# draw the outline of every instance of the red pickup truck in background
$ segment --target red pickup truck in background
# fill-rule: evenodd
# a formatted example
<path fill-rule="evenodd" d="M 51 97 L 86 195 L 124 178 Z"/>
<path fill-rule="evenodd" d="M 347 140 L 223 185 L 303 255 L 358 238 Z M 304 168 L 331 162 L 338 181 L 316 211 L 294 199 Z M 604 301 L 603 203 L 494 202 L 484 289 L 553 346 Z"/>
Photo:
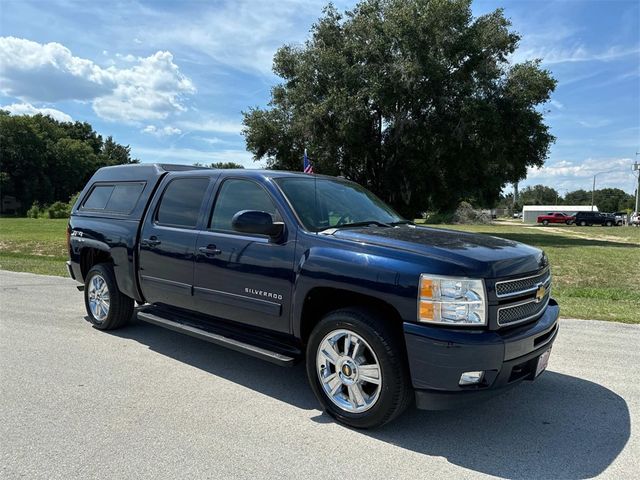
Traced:
<path fill-rule="evenodd" d="M 557 212 L 553 212 L 545 215 L 541 215 L 537 217 L 537 223 L 542 223 L 543 225 L 547 225 L 550 223 L 563 223 L 569 225 L 573 224 L 575 220 L 575 216 L 567 215 L 563 213 Z"/>

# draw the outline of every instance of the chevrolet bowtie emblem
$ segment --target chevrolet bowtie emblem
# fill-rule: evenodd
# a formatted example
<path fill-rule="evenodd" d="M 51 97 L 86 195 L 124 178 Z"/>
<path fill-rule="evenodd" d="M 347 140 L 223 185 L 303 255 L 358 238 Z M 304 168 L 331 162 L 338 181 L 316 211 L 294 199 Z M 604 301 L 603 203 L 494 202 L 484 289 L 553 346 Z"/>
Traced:
<path fill-rule="evenodd" d="M 536 303 L 540 303 L 542 301 L 546 294 L 546 288 L 543 284 L 539 284 L 537 289 L 536 292 L 535 299 Z"/>

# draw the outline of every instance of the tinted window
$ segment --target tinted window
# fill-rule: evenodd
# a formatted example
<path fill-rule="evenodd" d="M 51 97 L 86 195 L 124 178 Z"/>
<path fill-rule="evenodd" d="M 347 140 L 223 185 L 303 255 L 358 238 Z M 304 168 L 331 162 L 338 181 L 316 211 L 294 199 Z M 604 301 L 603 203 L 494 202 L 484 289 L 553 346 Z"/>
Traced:
<path fill-rule="evenodd" d="M 104 209 L 108 202 L 114 189 L 114 185 L 98 185 L 93 188 L 88 197 L 83 204 L 83 208 L 90 209 Z"/>
<path fill-rule="evenodd" d="M 105 185 L 96 185 L 92 190 L 82 206 L 83 209 L 98 210 L 103 210 L 111 212 L 128 214 L 134 209 L 144 188 L 145 183 L 139 183 L 127 182 Z"/>
<path fill-rule="evenodd" d="M 164 191 L 156 217 L 157 222 L 162 224 L 190 228 L 194 228 L 197 224 L 199 212 L 209 181 L 207 178 L 184 178 L 171 181 Z"/>
<path fill-rule="evenodd" d="M 227 180 L 223 183 L 216 201 L 210 224 L 210 229 L 232 230 L 231 222 L 234 215 L 238 212 L 244 210 L 255 210 L 267 212 L 274 216 L 276 215 L 276 209 L 271 199 L 266 191 L 259 185 L 251 181 L 245 180 L 232 179 Z"/>
<path fill-rule="evenodd" d="M 135 207 L 144 187 L 144 183 L 124 183 L 116 185 L 112 194 L 104 210 L 115 212 L 124 213 L 130 213 Z"/>

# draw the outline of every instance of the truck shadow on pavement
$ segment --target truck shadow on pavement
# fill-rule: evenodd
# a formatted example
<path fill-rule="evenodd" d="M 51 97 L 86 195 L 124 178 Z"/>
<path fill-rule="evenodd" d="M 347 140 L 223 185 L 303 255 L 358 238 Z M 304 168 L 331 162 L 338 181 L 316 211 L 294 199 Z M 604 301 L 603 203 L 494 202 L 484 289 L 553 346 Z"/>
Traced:
<path fill-rule="evenodd" d="M 547 370 L 535 383 L 526 382 L 493 399 L 463 409 L 436 412 L 420 411 L 413 408 L 388 425 L 373 431 L 350 430 L 355 435 L 364 435 L 423 455 L 443 457 L 453 464 L 478 472 L 505 478 L 553 478 L 574 479 L 591 478 L 603 472 L 623 450 L 630 436 L 630 414 L 625 400 L 610 390 L 593 382 Z M 127 328 L 110 332 L 114 336 L 132 339 L 159 353 L 250 389 L 305 410 L 319 409 L 319 405 L 308 387 L 304 365 L 298 365 L 290 369 L 285 369 L 251 357 L 177 333 L 134 320 Z M 311 420 L 320 423 L 334 422 L 327 414 L 320 414 Z"/>
<path fill-rule="evenodd" d="M 535 383 L 525 382 L 513 389 L 483 403 L 460 410 L 433 412 L 413 410 L 394 422 L 371 434 L 375 438 L 427 455 L 444 457 L 450 462 L 465 468 L 500 477 L 511 478 L 553 478 L 574 479 L 591 478 L 603 472 L 622 451 L 630 437 L 630 414 L 625 400 L 615 393 L 593 382 L 547 370 Z"/>

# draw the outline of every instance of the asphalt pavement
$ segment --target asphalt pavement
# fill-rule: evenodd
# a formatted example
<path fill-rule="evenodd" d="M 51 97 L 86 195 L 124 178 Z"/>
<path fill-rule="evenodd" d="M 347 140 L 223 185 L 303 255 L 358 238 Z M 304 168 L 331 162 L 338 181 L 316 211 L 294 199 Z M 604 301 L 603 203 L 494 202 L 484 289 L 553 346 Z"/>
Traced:
<path fill-rule="evenodd" d="M 536 382 L 523 384 L 499 397 L 462 410 L 435 412 L 411 410 L 393 423 L 374 431 L 356 431 L 337 424 L 321 412 L 308 386 L 303 366 L 286 369 L 189 337 L 137 321 L 123 329 L 110 333 L 97 331 L 86 321 L 82 297 L 70 279 L 0 271 L 0 478 L 51 479 L 135 478 L 140 479 L 260 478 L 279 479 L 391 479 L 508 477 L 513 478 L 639 478 L 640 449 L 640 326 L 593 321 L 563 319 L 547 371 Z"/>

